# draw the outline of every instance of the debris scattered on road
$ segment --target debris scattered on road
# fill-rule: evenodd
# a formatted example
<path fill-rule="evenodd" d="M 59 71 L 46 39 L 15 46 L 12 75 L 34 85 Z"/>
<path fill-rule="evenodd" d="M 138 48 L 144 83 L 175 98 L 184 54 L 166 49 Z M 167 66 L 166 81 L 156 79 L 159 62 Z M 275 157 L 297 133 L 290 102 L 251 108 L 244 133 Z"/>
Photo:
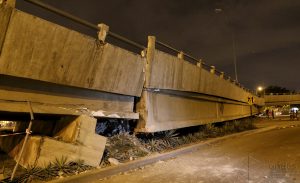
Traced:
<path fill-rule="evenodd" d="M 215 125 L 211 124 L 177 130 L 172 130 L 148 134 L 141 134 L 135 135 L 128 132 L 124 132 L 124 128 L 120 129 L 121 133 L 108 137 L 106 148 L 101 165 L 101 167 L 105 167 L 111 165 L 118 165 L 118 162 L 121 163 L 134 160 L 151 154 L 158 153 L 170 150 L 176 148 L 178 148 L 183 145 L 202 141 L 208 138 L 212 138 L 243 131 L 248 130 L 254 129 L 256 128 L 253 123 L 255 120 L 247 118 L 242 120 L 236 120 L 228 122 L 220 123 Z M 99 131 L 104 128 L 99 123 Z"/>
<path fill-rule="evenodd" d="M 108 160 L 112 166 L 113 165 L 116 166 L 120 164 L 120 163 L 117 159 L 113 158 L 108 158 Z"/>

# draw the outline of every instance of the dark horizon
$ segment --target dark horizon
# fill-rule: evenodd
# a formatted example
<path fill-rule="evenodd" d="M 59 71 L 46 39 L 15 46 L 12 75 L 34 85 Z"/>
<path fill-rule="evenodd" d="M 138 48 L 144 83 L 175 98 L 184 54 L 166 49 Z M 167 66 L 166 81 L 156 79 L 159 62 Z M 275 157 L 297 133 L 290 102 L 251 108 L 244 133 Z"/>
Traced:
<path fill-rule="evenodd" d="M 212 65 L 234 78 L 234 72 L 232 46 L 232 34 L 234 34 L 236 45 L 237 67 L 239 82 L 247 88 L 254 89 L 260 85 L 265 86 L 276 85 L 292 90 L 300 90 L 299 82 L 296 78 L 300 64 L 297 60 L 300 55 L 300 39 L 299 35 L 300 29 L 298 22 L 300 18 L 300 1 L 292 0 L 282 1 L 278 0 L 248 1 L 229 0 L 225 1 L 213 0 L 204 0 L 200 1 L 192 0 L 175 3 L 169 0 L 160 1 L 156 0 L 141 2 L 136 0 L 102 1 L 90 0 L 85 2 L 77 0 L 44 0 L 44 2 L 82 18 L 94 24 L 104 23 L 110 26 L 110 30 L 132 40 L 146 45 L 148 35 L 154 35 L 160 40 L 197 58 L 202 58 L 207 64 Z M 96 32 L 88 29 L 73 22 L 23 1 L 17 1 L 17 8 L 70 28 L 96 37 Z M 214 11 L 221 8 L 221 11 Z"/>

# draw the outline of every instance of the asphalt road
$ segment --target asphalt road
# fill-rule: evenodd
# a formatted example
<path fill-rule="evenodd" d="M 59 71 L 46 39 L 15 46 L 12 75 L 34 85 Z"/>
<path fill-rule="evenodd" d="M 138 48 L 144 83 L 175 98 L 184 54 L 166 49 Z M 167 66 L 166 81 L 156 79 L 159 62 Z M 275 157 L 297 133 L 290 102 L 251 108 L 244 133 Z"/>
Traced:
<path fill-rule="evenodd" d="M 146 167 L 102 180 L 97 181 L 100 183 L 133 183 L 137 182 L 150 183 L 189 183 L 198 183 L 211 182 L 216 183 L 251 182 L 255 183 L 264 182 L 300 182 L 300 127 L 289 125 L 294 124 L 300 124 L 300 122 L 276 121 L 265 121 L 257 125 L 263 127 L 278 124 L 280 128 L 265 132 L 256 134 L 252 134 L 222 141 L 209 147 L 204 148 L 189 154 L 182 155 L 173 159 L 146 166 Z"/>

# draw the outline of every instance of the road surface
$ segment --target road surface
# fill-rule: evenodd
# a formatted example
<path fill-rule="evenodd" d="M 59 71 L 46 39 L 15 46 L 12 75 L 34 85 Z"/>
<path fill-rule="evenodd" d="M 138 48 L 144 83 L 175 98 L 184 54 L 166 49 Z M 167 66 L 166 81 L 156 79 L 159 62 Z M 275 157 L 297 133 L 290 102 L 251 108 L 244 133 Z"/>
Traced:
<path fill-rule="evenodd" d="M 163 161 L 129 172 L 118 175 L 102 180 L 97 181 L 100 183 L 133 183 L 137 182 L 150 183 L 200 183 L 209 182 L 216 183 L 251 182 L 255 183 L 264 182 L 300 182 L 300 127 L 293 124 L 300 124 L 300 122 L 292 122 L 271 120 L 273 121 L 262 122 L 257 125 L 260 127 L 270 126 L 275 124 L 282 127 L 273 130 L 261 133 L 237 137 L 233 139 L 225 140 L 213 145 L 188 154 L 182 155 L 176 158 L 167 161 Z"/>

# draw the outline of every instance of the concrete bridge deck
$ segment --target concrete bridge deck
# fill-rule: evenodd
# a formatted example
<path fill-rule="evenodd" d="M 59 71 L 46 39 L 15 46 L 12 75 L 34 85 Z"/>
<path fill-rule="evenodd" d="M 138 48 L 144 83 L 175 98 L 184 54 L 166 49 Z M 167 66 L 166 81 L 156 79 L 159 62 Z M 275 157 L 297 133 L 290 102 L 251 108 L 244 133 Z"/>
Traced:
<path fill-rule="evenodd" d="M 279 105 L 287 105 L 296 104 L 300 104 L 300 94 L 275 94 L 273 95 L 266 95 L 264 96 L 265 100 L 265 104 L 266 106 Z"/>

